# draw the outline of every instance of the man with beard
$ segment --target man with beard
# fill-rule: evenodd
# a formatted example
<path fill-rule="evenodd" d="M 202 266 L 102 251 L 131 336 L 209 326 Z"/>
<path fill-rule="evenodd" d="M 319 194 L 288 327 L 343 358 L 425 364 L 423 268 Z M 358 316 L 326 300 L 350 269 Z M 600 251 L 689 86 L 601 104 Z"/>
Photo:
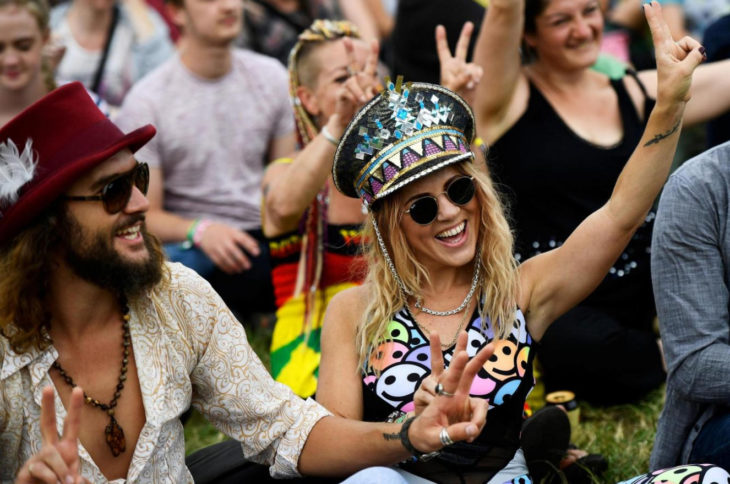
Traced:
<path fill-rule="evenodd" d="M 149 169 L 132 155 L 155 134 L 151 124 L 124 134 L 98 110 L 79 82 L 56 89 L 0 129 L 0 430 L 0 482 L 107 482 L 120 479 L 130 483 L 190 483 L 200 469 L 187 469 L 181 415 L 191 404 L 223 432 L 242 443 L 234 464 L 246 458 L 269 466 L 272 476 L 289 477 L 301 474 L 343 476 L 369 466 L 395 463 L 413 455 L 436 451 L 453 441 L 474 439 L 485 423 L 486 403 L 468 398 L 473 377 L 491 354 L 488 347 L 469 362 L 466 351 L 457 352 L 441 378 L 442 391 L 419 416 L 402 424 L 356 422 L 333 416 L 313 400 L 301 400 L 285 386 L 274 382 L 246 341 L 244 330 L 208 283 L 183 265 L 164 262 L 158 240 L 145 230 Z M 374 467 L 350 482 L 401 482 L 398 474 L 390 469 Z M 230 470 L 228 455 L 212 455 L 200 464 L 205 471 Z M 210 482 L 229 482 L 212 477 Z"/>

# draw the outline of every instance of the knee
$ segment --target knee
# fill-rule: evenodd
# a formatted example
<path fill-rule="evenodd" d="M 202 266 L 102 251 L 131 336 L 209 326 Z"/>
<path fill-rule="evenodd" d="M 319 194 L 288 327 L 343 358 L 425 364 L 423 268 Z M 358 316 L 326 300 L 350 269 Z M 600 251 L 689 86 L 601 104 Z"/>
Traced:
<path fill-rule="evenodd" d="M 406 484 L 407 482 L 404 477 L 393 468 L 385 467 L 371 467 L 362 470 L 351 476 L 341 484 L 360 484 L 373 483 L 375 482 L 383 484 Z"/>

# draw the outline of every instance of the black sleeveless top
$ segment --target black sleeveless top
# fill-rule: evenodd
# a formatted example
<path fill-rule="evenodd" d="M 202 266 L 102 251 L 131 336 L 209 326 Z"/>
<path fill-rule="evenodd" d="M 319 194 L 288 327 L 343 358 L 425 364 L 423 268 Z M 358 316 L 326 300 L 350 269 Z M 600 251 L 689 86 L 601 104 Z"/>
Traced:
<path fill-rule="evenodd" d="M 495 340 L 495 351 L 476 376 L 470 390 L 470 396 L 486 399 L 490 405 L 485 427 L 474 443 L 459 442 L 442 450 L 441 456 L 434 461 L 419 463 L 407 469 L 417 474 L 439 481 L 449 481 L 448 476 L 477 473 L 487 479 L 510 461 L 519 447 L 519 439 L 526 397 L 535 384 L 532 367 L 535 350 L 522 312 L 517 308 L 506 339 Z M 388 339 L 372 349 L 368 363 L 362 374 L 364 421 L 389 422 L 413 409 L 413 398 L 416 390 L 431 371 L 430 351 L 428 338 L 405 308 L 394 315 L 387 329 Z M 483 322 L 476 309 L 466 329 L 468 336 L 467 351 L 470 357 L 495 338 L 489 317 Z M 443 351 L 444 361 L 447 367 L 455 351 L 453 346 Z M 444 478 L 437 476 L 443 472 Z"/>
<path fill-rule="evenodd" d="M 490 167 L 499 188 L 506 196 L 512 225 L 516 232 L 515 256 L 519 262 L 560 245 L 585 218 L 608 201 L 619 175 L 641 138 L 646 123 L 640 119 L 622 80 L 611 80 L 611 85 L 616 93 L 623 127 L 623 139 L 614 146 L 604 147 L 593 144 L 578 136 L 561 118 L 537 88 L 530 82 L 528 107 L 517 123 L 489 148 L 488 158 Z M 610 307 L 617 306 L 628 307 L 637 304 L 653 314 L 649 265 L 649 251 L 654 215 L 652 211 L 596 291 L 586 301 Z M 645 113 L 647 118 L 654 105 L 654 101 L 645 96 Z"/>

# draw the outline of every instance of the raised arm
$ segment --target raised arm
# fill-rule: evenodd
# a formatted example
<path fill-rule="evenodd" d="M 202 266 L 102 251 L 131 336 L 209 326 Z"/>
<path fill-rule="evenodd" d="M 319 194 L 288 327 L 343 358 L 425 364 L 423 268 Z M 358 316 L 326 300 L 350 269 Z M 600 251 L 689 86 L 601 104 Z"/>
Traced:
<path fill-rule="evenodd" d="M 499 138 L 509 126 L 511 120 L 509 116 L 512 105 L 519 100 L 516 94 L 521 93 L 526 101 L 527 85 L 521 70 L 520 47 L 523 32 L 525 0 L 492 0 L 486 12 L 475 47 L 473 62 L 483 68 L 487 75 L 482 79 L 476 93 L 473 106 L 477 120 L 479 134 L 489 144 Z"/>
<path fill-rule="evenodd" d="M 679 43 L 674 42 L 661 14 L 659 3 L 653 2 L 644 6 L 654 42 L 658 68 L 658 82 L 657 103 L 649 118 L 645 131 L 637 147 L 619 177 L 608 202 L 579 225 L 560 248 L 530 259 L 521 266 L 521 280 L 520 306 L 527 309 L 527 319 L 531 334 L 539 340 L 552 321 L 590 294 L 600 282 L 641 223 L 666 179 L 675 150 L 694 69 L 705 58 L 698 43 L 689 39 Z"/>
<path fill-rule="evenodd" d="M 362 71 L 355 60 L 354 46 L 351 39 L 345 37 L 344 44 L 348 55 L 350 76 L 338 90 L 335 111 L 328 120 L 324 128 L 310 143 L 297 153 L 291 163 L 273 163 L 267 170 L 262 183 L 264 196 L 263 215 L 263 230 L 266 236 L 271 237 L 282 234 L 294 229 L 307 208 L 330 175 L 337 141 L 356 111 L 376 93 L 377 80 L 378 42 L 371 41 L 366 62 Z"/>

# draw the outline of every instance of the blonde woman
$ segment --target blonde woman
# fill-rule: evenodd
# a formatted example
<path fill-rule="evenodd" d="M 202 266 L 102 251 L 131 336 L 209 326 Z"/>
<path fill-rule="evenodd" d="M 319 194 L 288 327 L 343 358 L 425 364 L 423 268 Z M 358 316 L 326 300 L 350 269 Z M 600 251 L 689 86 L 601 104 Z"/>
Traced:
<path fill-rule="evenodd" d="M 666 177 L 672 159 L 694 69 L 704 59 L 698 42 L 675 44 L 669 35 L 657 3 L 644 7 L 652 29 L 659 66 L 657 106 L 650 115 L 645 133 L 618 181 L 609 202 L 587 218 L 562 246 L 517 266 L 512 254 L 512 235 L 488 175 L 472 163 L 474 156 L 469 147 L 475 135 L 473 112 L 463 100 L 446 89 L 428 84 L 390 84 L 387 91 L 366 105 L 347 127 L 336 153 L 333 171 L 334 185 L 347 196 L 361 198 L 369 210 L 366 227 L 369 272 L 364 285 L 341 292 L 331 302 L 324 321 L 318 400 L 338 416 L 373 421 L 408 420 L 436 395 L 449 398 L 464 394 L 441 377 L 444 366 L 464 347 L 470 356 L 491 343 L 495 352 L 478 373 L 467 393 L 487 400 L 490 408 L 486 426 L 474 443 L 454 445 L 446 427 L 440 433 L 443 449 L 436 458 L 413 449 L 415 458 L 405 466 L 412 473 L 441 482 L 530 482 L 519 439 L 524 401 L 533 384 L 532 365 L 535 354 L 534 341 L 539 341 L 553 320 L 585 297 L 600 281 L 642 221 Z"/>

